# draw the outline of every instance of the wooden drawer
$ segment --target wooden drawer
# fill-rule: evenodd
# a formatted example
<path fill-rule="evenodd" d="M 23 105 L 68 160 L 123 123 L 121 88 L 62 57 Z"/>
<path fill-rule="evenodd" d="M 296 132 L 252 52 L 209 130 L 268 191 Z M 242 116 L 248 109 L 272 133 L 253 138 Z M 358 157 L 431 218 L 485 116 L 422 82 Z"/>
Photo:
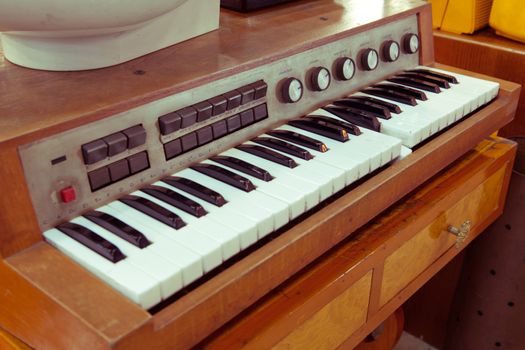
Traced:
<path fill-rule="evenodd" d="M 456 204 L 440 213 L 430 224 L 386 258 L 384 265 L 383 278 L 381 287 L 380 302 L 381 307 L 416 277 L 420 274 L 438 258 L 449 249 L 461 248 L 460 244 L 455 248 L 456 236 L 446 231 L 449 225 L 459 227 L 468 219 L 471 223 L 471 227 L 474 227 L 498 209 L 506 170 L 505 168 L 501 168 L 461 199 Z"/>

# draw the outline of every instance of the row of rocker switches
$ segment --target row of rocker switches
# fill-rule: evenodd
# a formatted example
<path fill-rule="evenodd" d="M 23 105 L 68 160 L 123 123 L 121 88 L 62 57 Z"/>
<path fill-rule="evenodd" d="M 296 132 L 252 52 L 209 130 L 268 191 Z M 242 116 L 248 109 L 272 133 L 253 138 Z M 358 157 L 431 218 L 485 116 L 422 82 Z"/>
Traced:
<path fill-rule="evenodd" d="M 111 184 L 149 168 L 149 161 L 147 152 L 143 151 L 100 168 L 90 172 L 88 174 L 91 190 L 94 191 Z"/>
<path fill-rule="evenodd" d="M 267 92 L 267 84 L 262 80 L 253 83 L 212 98 L 159 117 L 159 128 L 162 135 L 167 135 L 179 130 L 186 128 L 198 122 L 201 122 L 255 100 L 265 97 Z"/>
<path fill-rule="evenodd" d="M 229 117 L 184 135 L 174 140 L 164 144 L 164 149 L 167 161 L 181 154 L 220 138 L 247 126 L 267 118 L 268 116 L 267 105 L 265 103 L 244 111 Z"/>
<path fill-rule="evenodd" d="M 141 125 L 136 125 L 121 131 L 90 142 L 81 146 L 84 162 L 86 164 L 92 164 L 123 152 L 130 149 L 143 145 L 146 141 L 146 129 Z"/>

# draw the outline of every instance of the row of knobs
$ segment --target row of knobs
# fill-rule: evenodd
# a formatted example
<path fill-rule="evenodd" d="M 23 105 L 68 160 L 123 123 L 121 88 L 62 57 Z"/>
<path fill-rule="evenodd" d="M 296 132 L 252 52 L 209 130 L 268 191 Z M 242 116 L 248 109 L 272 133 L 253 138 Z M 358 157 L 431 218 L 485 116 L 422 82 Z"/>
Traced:
<path fill-rule="evenodd" d="M 393 62 L 397 60 L 401 53 L 401 47 L 405 54 L 415 54 L 419 49 L 419 38 L 416 34 L 410 33 L 403 36 L 400 44 L 393 40 L 385 41 L 381 46 L 380 50 L 381 54 L 376 50 L 372 48 L 368 48 L 361 50 L 358 54 L 358 63 L 361 63 L 357 68 L 355 61 L 349 57 L 342 57 L 336 60 L 334 64 L 333 71 L 336 80 L 345 81 L 352 79 L 357 69 L 358 68 L 365 71 L 370 71 L 374 70 L 378 67 L 380 59 L 386 62 Z M 331 74 L 328 68 L 322 67 L 316 67 L 311 69 L 308 75 L 310 78 L 307 85 L 310 90 L 319 92 L 327 89 L 331 82 Z M 288 77 L 282 83 L 282 98 L 285 103 L 294 103 L 299 101 L 303 94 L 303 84 L 299 79 L 292 77 Z"/>

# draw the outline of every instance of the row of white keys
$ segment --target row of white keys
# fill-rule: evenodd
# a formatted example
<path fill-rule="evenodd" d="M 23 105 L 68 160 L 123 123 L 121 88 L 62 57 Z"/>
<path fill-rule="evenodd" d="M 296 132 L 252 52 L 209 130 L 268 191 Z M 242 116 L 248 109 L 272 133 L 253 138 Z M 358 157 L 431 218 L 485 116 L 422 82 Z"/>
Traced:
<path fill-rule="evenodd" d="M 284 125 L 276 129 L 293 131 L 318 140 L 322 142 L 327 146 L 329 150 L 327 153 L 331 153 L 342 157 L 347 160 L 355 160 L 361 164 L 366 164 L 366 168 L 360 168 L 359 171 L 360 178 L 368 174 L 377 169 L 381 166 L 381 151 L 371 149 L 365 150 L 362 146 L 358 145 L 354 146 L 352 142 L 352 135 L 350 135 L 350 140 L 346 142 L 340 142 L 324 136 L 308 131 L 288 125 Z"/>
<path fill-rule="evenodd" d="M 205 273 L 210 271 L 222 263 L 222 253 L 220 243 L 199 232 L 194 230 L 188 225 L 176 230 L 153 218 L 119 201 L 114 201 L 103 207 L 96 209 L 114 216 L 143 233 L 147 235 L 153 232 L 166 238 L 198 255 L 202 264 L 203 272 Z"/>
<path fill-rule="evenodd" d="M 494 99 L 498 95 L 499 87 L 499 83 L 467 76 L 459 73 L 451 72 L 441 69 L 422 66 L 415 67 L 453 76 L 456 78 L 459 84 L 452 84 L 458 95 L 463 96 L 467 98 L 471 98 L 470 107 L 467 113 L 469 113 Z"/>
<path fill-rule="evenodd" d="M 359 135 L 349 135 L 350 141 L 354 144 L 351 146 L 357 147 L 361 150 L 366 150 L 372 153 L 380 153 L 381 157 L 380 163 L 382 167 L 400 155 L 401 147 L 402 144 L 400 139 L 398 138 L 383 134 L 362 127 L 360 128 L 361 134 Z M 326 116 L 338 120 L 344 121 L 345 120 L 323 109 L 320 109 L 310 114 Z"/>
<path fill-rule="evenodd" d="M 427 115 L 421 115 L 415 112 L 410 108 L 411 106 L 373 95 L 369 95 L 359 92 L 358 92 L 350 96 L 362 96 L 371 97 L 377 100 L 393 103 L 399 106 L 402 111 L 400 114 L 391 113 L 391 119 L 380 119 L 381 127 L 380 132 L 393 137 L 399 138 L 406 147 L 413 147 L 432 135 L 432 130 L 436 131 L 438 130 L 439 122 L 427 117 Z"/>
<path fill-rule="evenodd" d="M 126 262 L 127 258 L 114 263 L 101 256 L 57 229 L 53 228 L 42 233 L 48 242 L 98 277 L 110 285 L 129 299 L 145 309 L 150 308 L 161 301 L 161 290 L 158 281 L 133 265 Z"/>
<path fill-rule="evenodd" d="M 162 298 L 164 299 L 170 296 L 182 288 L 183 284 L 182 278 L 181 267 L 162 256 L 154 254 L 146 247 L 141 249 L 118 237 L 104 228 L 83 217 L 78 217 L 70 221 L 88 229 L 102 237 L 116 246 L 127 256 L 121 263 L 131 265 L 130 270 L 141 270 L 157 281 L 160 288 Z"/>
<path fill-rule="evenodd" d="M 288 206 L 283 202 L 261 192 L 256 189 L 250 192 L 245 192 L 232 186 L 196 171 L 190 168 L 182 170 L 172 175 L 190 179 L 219 193 L 228 201 L 222 208 L 227 208 L 243 216 L 252 220 L 258 222 L 258 237 L 259 239 L 274 231 L 288 223 L 290 219 Z"/>
<path fill-rule="evenodd" d="M 311 202 L 315 202 L 315 195 L 310 195 L 307 199 L 304 194 L 293 188 L 277 183 L 270 185 L 270 183 L 265 182 L 256 178 L 233 169 L 227 169 L 232 172 L 244 177 L 251 181 L 256 186 L 256 190 L 274 198 L 286 204 L 289 210 L 290 220 L 291 220 L 302 214 L 306 210 L 307 200 Z M 224 166 L 209 160 L 206 160 L 201 163 L 216 165 L 224 168 Z"/>
<path fill-rule="evenodd" d="M 322 200 L 326 199 L 331 195 L 332 187 L 329 178 L 321 178 L 314 173 L 303 177 L 299 172 L 293 172 L 301 166 L 297 166 L 293 169 L 237 149 L 230 149 L 219 155 L 224 156 L 228 156 L 240 159 L 267 171 L 275 178 L 263 185 L 273 186 L 277 183 L 301 193 L 307 198 L 311 197 L 311 199 L 306 201 L 307 210 L 318 204 Z M 264 148 L 259 145 L 251 144 L 254 146 Z"/>
<path fill-rule="evenodd" d="M 241 249 L 244 249 L 256 242 L 258 238 L 257 226 L 257 222 L 252 219 L 239 215 L 233 211 L 227 206 L 218 207 L 188 193 L 161 181 L 153 184 L 179 193 L 200 204 L 208 213 L 203 217 L 196 220 L 204 219 L 216 222 L 219 226 L 223 225 L 229 229 L 238 236 Z"/>
<path fill-rule="evenodd" d="M 158 225 L 153 225 L 147 226 L 147 221 L 156 220 L 120 202 L 115 202 L 114 206 L 120 207 L 122 210 L 116 210 L 107 205 L 96 210 L 115 217 L 137 230 L 147 237 L 151 244 L 143 249 L 150 251 L 152 255 L 158 255 L 170 261 L 174 264 L 179 266 L 181 273 L 184 287 L 202 276 L 204 272 L 202 256 L 197 252 L 182 244 L 172 237 L 178 233 L 175 230 L 159 222 Z M 140 219 L 146 219 L 142 222 Z"/>

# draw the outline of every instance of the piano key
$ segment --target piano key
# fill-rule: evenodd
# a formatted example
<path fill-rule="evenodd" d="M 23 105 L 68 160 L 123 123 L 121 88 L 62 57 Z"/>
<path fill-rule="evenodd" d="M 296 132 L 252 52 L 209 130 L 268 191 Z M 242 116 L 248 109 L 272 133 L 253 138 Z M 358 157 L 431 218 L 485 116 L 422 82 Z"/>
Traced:
<path fill-rule="evenodd" d="M 258 235 L 259 239 L 285 225 L 289 220 L 289 216 L 288 207 L 285 203 L 256 190 L 248 193 L 226 184 L 213 178 L 188 168 L 181 171 L 175 174 L 177 176 L 190 178 L 199 183 L 204 184 L 211 189 L 221 193 L 227 201 L 226 206 L 240 215 L 249 218 L 258 223 Z"/>
<path fill-rule="evenodd" d="M 387 78 L 388 81 L 417 88 L 422 90 L 431 92 L 436 93 L 440 93 L 441 91 L 440 87 L 437 84 L 431 83 L 421 79 L 410 77 L 394 76 Z"/>
<path fill-rule="evenodd" d="M 378 87 L 370 87 L 365 89 L 361 91 L 367 94 L 375 96 L 385 98 L 391 101 L 402 103 L 406 105 L 413 106 L 418 105 L 414 97 L 392 90 L 386 88 Z"/>
<path fill-rule="evenodd" d="M 227 184 L 242 190 L 246 192 L 249 192 L 255 189 L 255 185 L 249 180 L 247 178 L 240 175 L 232 172 L 222 167 L 220 167 L 214 164 L 201 164 L 192 165 L 192 169 L 214 178 Z"/>
<path fill-rule="evenodd" d="M 343 169 L 333 166 L 312 155 L 312 158 L 306 160 L 301 157 L 297 157 L 283 151 L 278 148 L 271 147 L 278 143 L 269 142 L 264 145 L 269 148 L 273 148 L 276 152 L 285 153 L 301 166 L 296 168 L 306 173 L 315 173 L 319 176 L 329 178 L 332 183 L 332 193 L 336 193 L 345 187 L 346 181 L 346 175 Z M 268 136 L 262 136 L 246 143 L 248 144 L 254 142 L 258 139 L 263 139 L 274 140 L 278 142 L 282 142 L 284 141 Z"/>
<path fill-rule="evenodd" d="M 293 159 L 287 156 L 273 151 L 273 150 L 262 147 L 258 145 L 250 144 L 252 145 L 241 145 L 237 146 L 237 149 L 260 157 L 266 159 L 275 163 L 280 164 L 289 168 L 295 168 L 297 165 Z"/>
<path fill-rule="evenodd" d="M 115 263 L 125 259 L 126 257 L 117 247 L 90 230 L 77 224 L 66 222 L 57 226 L 57 229 L 65 234 L 111 262 Z"/>
<path fill-rule="evenodd" d="M 300 118 L 289 121 L 288 124 L 304 130 L 310 131 L 320 135 L 322 135 L 337 141 L 344 142 L 348 141 L 348 134 L 345 129 L 339 128 L 326 124 L 322 122 L 309 120 L 308 118 Z"/>
<path fill-rule="evenodd" d="M 425 101 L 428 99 L 426 95 L 423 91 L 397 84 L 387 83 L 381 83 L 383 84 L 378 84 L 374 85 L 377 87 L 381 87 L 400 92 L 411 96 L 421 101 Z"/>
<path fill-rule="evenodd" d="M 200 256 L 204 272 L 208 272 L 222 263 L 222 253 L 220 243 L 197 231 L 185 226 L 176 230 L 162 222 L 151 217 L 120 201 L 115 201 L 110 203 L 106 207 L 111 210 L 104 211 L 109 214 L 117 217 L 131 226 L 138 227 L 142 225 L 150 230 L 170 239 L 182 246 L 187 248 Z"/>
<path fill-rule="evenodd" d="M 299 147 L 287 142 L 275 138 L 267 137 L 258 137 L 252 140 L 253 142 L 273 149 L 278 150 L 289 155 L 292 155 L 301 159 L 308 160 L 313 159 L 312 154 L 305 149 Z"/>
<path fill-rule="evenodd" d="M 172 176 L 165 177 L 161 180 L 173 187 L 177 188 L 185 192 L 195 196 L 219 207 L 225 204 L 227 202 L 222 195 L 208 188 L 189 179 L 180 177 Z"/>
<path fill-rule="evenodd" d="M 84 218 L 85 217 L 95 223 L 123 239 L 139 248 L 144 248 L 151 244 L 151 243 L 143 234 L 132 227 L 124 223 L 118 219 L 105 213 L 100 212 L 95 210 L 84 214 Z"/>
<path fill-rule="evenodd" d="M 130 264 L 123 264 L 124 260 L 117 263 L 113 263 L 76 241 L 57 229 L 50 229 L 43 233 L 45 240 L 98 277 L 106 282 L 118 291 L 146 310 L 161 301 L 161 295 L 160 288 L 156 281 L 145 273 L 130 266 Z"/>
<path fill-rule="evenodd" d="M 369 101 L 359 99 L 350 97 L 345 98 L 333 101 L 332 104 L 337 106 L 350 107 L 354 108 L 371 113 L 379 118 L 386 119 L 391 119 L 391 113 L 389 109 L 376 103 Z"/>
<path fill-rule="evenodd" d="M 223 154 L 236 157 L 271 171 L 275 177 L 274 181 L 281 182 L 288 186 L 304 192 L 306 196 L 312 193 L 316 193 L 317 199 L 317 203 L 326 199 L 333 194 L 333 187 L 330 177 L 319 175 L 315 172 L 310 173 L 304 171 L 302 166 L 298 166 L 294 168 L 290 168 L 282 165 L 246 152 L 236 149 L 232 149 L 224 152 Z M 252 142 L 247 142 L 242 146 L 250 146 L 255 144 Z"/>
<path fill-rule="evenodd" d="M 180 193 L 195 201 L 200 203 L 209 214 L 205 218 L 216 222 L 220 225 L 224 225 L 236 233 L 239 239 L 241 249 L 247 248 L 258 240 L 257 226 L 257 222 L 248 218 L 242 216 L 229 208 L 229 206 L 219 207 L 215 206 L 200 199 L 173 187 L 167 183 L 163 182 L 159 182 L 155 184 L 159 186 L 164 186 L 169 189 Z"/>
<path fill-rule="evenodd" d="M 142 250 L 115 235 L 106 229 L 87 219 L 82 217 L 77 217 L 70 222 L 83 226 L 96 233 L 116 246 L 127 255 L 126 263 L 135 266 L 135 268 L 144 272 L 156 280 L 160 288 L 162 298 L 164 299 L 172 295 L 183 287 L 181 271 L 180 266 L 174 264 L 161 256 L 153 254 L 148 250 Z"/>
<path fill-rule="evenodd" d="M 378 132 L 380 132 L 381 124 L 377 118 L 373 114 L 363 111 L 356 110 L 349 107 L 338 106 L 332 105 L 324 106 L 323 109 L 343 119 L 348 122 L 356 125 L 362 127 Z"/>
<path fill-rule="evenodd" d="M 378 99 L 367 95 L 361 94 L 363 95 L 356 95 L 358 94 L 347 97 L 351 99 L 356 99 L 369 102 L 380 105 L 385 108 L 386 108 L 392 113 L 396 114 L 400 114 L 402 111 L 400 107 L 396 104 L 387 101 L 382 99 Z"/>
<path fill-rule="evenodd" d="M 273 180 L 273 176 L 266 170 L 237 158 L 225 156 L 215 156 L 210 159 L 227 167 L 235 169 L 248 174 L 266 182 Z"/>
<path fill-rule="evenodd" d="M 159 187 L 154 185 L 149 185 L 151 186 L 146 186 L 140 189 L 142 192 L 146 193 L 171 205 L 172 206 L 177 208 L 198 218 L 203 216 L 207 214 L 203 207 L 197 202 L 193 201 L 177 192 L 172 191 L 167 188 L 163 187 Z"/>
<path fill-rule="evenodd" d="M 349 173 L 347 173 L 349 184 L 356 180 L 355 175 L 360 178 L 371 172 L 371 168 L 375 168 L 379 167 L 380 157 L 378 154 L 377 159 L 373 159 L 373 164 L 371 167 L 371 159 L 359 152 L 352 152 L 351 142 L 341 143 L 304 130 L 298 129 L 289 125 L 283 125 L 275 130 L 285 130 L 300 133 L 305 136 L 316 138 L 325 144 L 329 149 L 321 159 L 326 162 L 344 169 Z M 355 174 L 355 170 L 357 170 L 357 174 Z"/>
<path fill-rule="evenodd" d="M 428 69 L 418 68 L 420 69 L 410 69 L 406 71 L 410 72 L 414 72 L 421 73 L 437 77 L 441 79 L 443 79 L 449 82 L 449 83 L 458 84 L 457 78 L 453 76 Z"/>
<path fill-rule="evenodd" d="M 225 261 L 235 255 L 240 251 L 240 245 L 238 233 L 220 223 L 212 221 L 205 216 L 198 218 L 179 209 L 160 199 L 154 197 L 141 191 L 133 192 L 134 195 L 141 196 L 162 206 L 180 216 L 188 225 L 194 231 L 198 232 L 219 244 L 220 248 L 221 248 L 222 260 Z M 164 184 L 160 182 L 157 184 Z"/>
<path fill-rule="evenodd" d="M 328 150 L 328 147 L 323 143 L 313 138 L 307 137 L 299 133 L 297 133 L 287 130 L 272 130 L 268 132 L 268 134 L 277 138 L 292 142 L 316 151 L 324 153 Z"/>
<path fill-rule="evenodd" d="M 96 209 L 99 211 L 115 217 L 119 217 L 120 220 L 142 232 L 148 239 L 152 243 L 143 249 L 151 252 L 152 254 L 161 256 L 175 264 L 180 266 L 182 275 L 183 284 L 187 285 L 194 281 L 203 275 L 203 263 L 201 255 L 173 239 L 173 230 L 165 226 L 160 231 L 146 225 L 135 217 L 129 218 L 126 213 L 122 214 L 122 212 L 114 209 L 107 205 Z M 127 210 L 124 204 L 116 202 L 118 206 L 122 206 L 126 212 Z M 145 215 L 138 212 L 139 217 Z M 196 243 L 194 240 L 188 243 Z M 134 213 L 132 208 L 131 214 Z M 146 216 L 150 221 L 150 218 Z"/>
<path fill-rule="evenodd" d="M 265 182 L 249 175 L 241 174 L 244 176 L 251 182 L 257 186 L 257 190 L 270 196 L 280 200 L 288 205 L 290 219 L 293 219 L 305 212 L 308 204 L 308 209 L 318 204 L 318 196 L 317 199 L 313 193 L 305 197 L 304 193 L 300 192 L 295 189 L 282 184 L 274 180 L 270 182 Z M 214 164 L 211 160 L 205 160 L 200 164 Z M 232 169 L 228 171 L 241 175 L 239 171 Z"/>
<path fill-rule="evenodd" d="M 185 225 L 184 221 L 180 217 L 173 213 L 150 201 L 148 201 L 140 197 L 130 195 L 126 195 L 118 199 L 122 202 L 147 215 L 175 229 L 179 229 Z"/>
<path fill-rule="evenodd" d="M 440 87 L 441 88 L 447 89 L 451 88 L 447 80 L 417 72 L 403 72 L 398 74 L 395 76 L 404 77 L 410 77 L 422 80 L 427 82 L 432 83 Z"/>
<path fill-rule="evenodd" d="M 363 129 L 360 135 L 352 137 L 351 142 L 353 142 L 354 146 L 361 145 L 364 150 L 369 149 L 373 149 L 381 154 L 381 166 L 386 164 L 398 157 L 400 152 L 401 142 L 399 139 L 378 133 L 367 129 Z M 320 115 L 311 116 L 311 118 L 322 118 L 332 123 L 336 123 L 342 127 L 346 128 L 351 127 L 346 121 L 342 120 L 326 111 L 322 110 L 314 111 Z"/>

